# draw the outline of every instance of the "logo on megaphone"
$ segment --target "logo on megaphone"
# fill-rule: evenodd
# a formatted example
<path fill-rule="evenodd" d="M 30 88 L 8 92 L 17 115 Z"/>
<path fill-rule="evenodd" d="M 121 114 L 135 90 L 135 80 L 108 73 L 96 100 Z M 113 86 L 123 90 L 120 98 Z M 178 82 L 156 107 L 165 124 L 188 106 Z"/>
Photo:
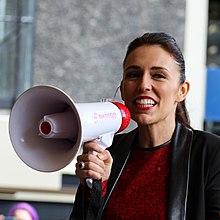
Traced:
<path fill-rule="evenodd" d="M 60 89 L 50 86 L 36 86 L 27 90 L 19 96 L 12 109 L 9 120 L 9 133 L 12 145 L 15 151 L 22 161 L 30 167 L 36 170 L 46 172 L 56 171 L 65 167 L 74 159 L 83 143 L 90 140 L 97 140 L 103 148 L 109 147 L 112 143 L 114 134 L 123 131 L 129 125 L 130 119 L 130 114 L 128 110 L 122 103 L 114 102 L 80 103 L 76 104 L 69 96 Z"/>

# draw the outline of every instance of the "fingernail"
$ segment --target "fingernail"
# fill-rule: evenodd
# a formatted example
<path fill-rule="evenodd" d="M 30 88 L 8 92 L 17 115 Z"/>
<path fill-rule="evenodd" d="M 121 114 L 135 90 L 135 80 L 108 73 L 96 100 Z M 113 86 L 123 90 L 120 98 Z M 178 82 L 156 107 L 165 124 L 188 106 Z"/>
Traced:
<path fill-rule="evenodd" d="M 104 157 L 104 155 L 103 154 L 99 154 L 97 155 L 99 159 L 103 159 Z"/>

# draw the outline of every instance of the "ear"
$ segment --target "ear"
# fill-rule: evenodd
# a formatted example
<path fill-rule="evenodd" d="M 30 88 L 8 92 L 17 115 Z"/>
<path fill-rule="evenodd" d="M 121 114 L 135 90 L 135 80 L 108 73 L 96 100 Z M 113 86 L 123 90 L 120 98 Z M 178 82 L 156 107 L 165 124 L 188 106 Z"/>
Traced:
<path fill-rule="evenodd" d="M 124 101 L 124 92 L 123 85 L 123 81 L 122 79 L 120 86 L 120 91 L 122 100 Z"/>
<path fill-rule="evenodd" d="M 190 89 L 190 85 L 189 81 L 186 80 L 183 84 L 180 85 L 177 98 L 177 102 L 179 102 L 183 101 L 186 97 Z"/>

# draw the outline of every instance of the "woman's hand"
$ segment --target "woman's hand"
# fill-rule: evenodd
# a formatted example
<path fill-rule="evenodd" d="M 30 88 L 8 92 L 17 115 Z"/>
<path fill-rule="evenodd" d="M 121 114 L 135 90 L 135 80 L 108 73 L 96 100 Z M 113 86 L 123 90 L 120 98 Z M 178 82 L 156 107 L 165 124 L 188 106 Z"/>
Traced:
<path fill-rule="evenodd" d="M 84 144 L 83 149 L 83 154 L 78 156 L 77 158 L 76 169 L 76 175 L 80 177 L 80 181 L 82 185 L 83 184 L 85 178 L 89 178 L 96 179 L 98 180 L 102 178 L 102 182 L 108 179 L 110 175 L 112 165 L 113 161 L 111 154 L 107 150 L 103 150 L 95 141 L 89 141 Z M 83 168 L 80 163 L 83 162 L 84 164 L 84 168 Z M 90 153 L 92 152 L 97 152 L 94 154 Z"/>

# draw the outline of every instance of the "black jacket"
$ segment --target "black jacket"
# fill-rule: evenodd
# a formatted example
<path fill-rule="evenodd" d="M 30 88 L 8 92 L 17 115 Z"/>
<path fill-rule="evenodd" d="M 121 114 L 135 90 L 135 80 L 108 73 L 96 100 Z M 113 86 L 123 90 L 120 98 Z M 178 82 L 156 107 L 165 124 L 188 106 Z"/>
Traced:
<path fill-rule="evenodd" d="M 169 185 L 169 189 L 168 220 L 220 220 L 220 137 L 203 131 L 191 130 L 178 123 L 171 141 L 172 153 L 170 168 Z M 121 135 L 115 138 L 113 145 L 109 148 L 114 160 L 111 174 L 108 183 L 106 196 L 98 202 L 94 203 L 90 195 L 83 194 L 82 186 L 80 186 L 77 192 L 73 210 L 70 217 L 70 220 L 79 219 L 101 219 L 102 213 L 115 186 L 126 163 L 131 151 L 132 144 L 137 133 L 137 129 L 127 134 Z M 101 184 L 98 180 L 94 188 L 99 188 Z M 94 211 L 92 215 L 96 215 L 93 217 L 87 213 L 93 211 Z"/>

